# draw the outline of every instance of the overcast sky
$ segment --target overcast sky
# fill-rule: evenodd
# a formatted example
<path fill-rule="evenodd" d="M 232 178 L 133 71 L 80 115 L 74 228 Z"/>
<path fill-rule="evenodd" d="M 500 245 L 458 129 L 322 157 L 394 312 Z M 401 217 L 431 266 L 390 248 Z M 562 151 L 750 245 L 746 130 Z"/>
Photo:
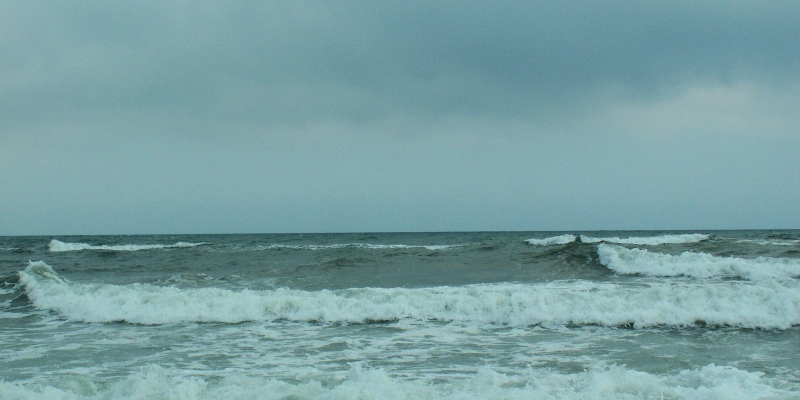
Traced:
<path fill-rule="evenodd" d="M 0 4 L 0 235 L 390 231 L 800 228 L 800 2 L 794 1 L 495 1 L 167 2 L 5 1 Z"/>

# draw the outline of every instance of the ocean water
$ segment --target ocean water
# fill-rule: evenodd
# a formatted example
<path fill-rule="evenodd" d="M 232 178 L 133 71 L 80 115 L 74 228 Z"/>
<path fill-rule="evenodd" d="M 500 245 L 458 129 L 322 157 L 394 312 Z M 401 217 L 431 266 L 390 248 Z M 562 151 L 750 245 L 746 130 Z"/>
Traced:
<path fill-rule="evenodd" d="M 521 232 L 104 236 L 0 237 L 0 399 L 14 399 L 522 399 L 800 399 L 800 231 L 646 232 Z"/>

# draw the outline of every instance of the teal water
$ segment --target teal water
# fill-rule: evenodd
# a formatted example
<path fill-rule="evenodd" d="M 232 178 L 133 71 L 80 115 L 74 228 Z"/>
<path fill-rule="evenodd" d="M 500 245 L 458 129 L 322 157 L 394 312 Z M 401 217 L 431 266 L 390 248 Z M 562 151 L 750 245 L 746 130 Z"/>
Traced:
<path fill-rule="evenodd" d="M 0 398 L 656 398 L 800 398 L 800 231 L 568 232 L 108 236 L 0 237 Z"/>

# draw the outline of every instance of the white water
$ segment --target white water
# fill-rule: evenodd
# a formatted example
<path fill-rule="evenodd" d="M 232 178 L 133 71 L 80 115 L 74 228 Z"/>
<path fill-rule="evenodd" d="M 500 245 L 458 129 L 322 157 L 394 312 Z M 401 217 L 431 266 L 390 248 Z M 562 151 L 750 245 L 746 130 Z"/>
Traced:
<path fill-rule="evenodd" d="M 800 323 L 800 287 L 795 281 L 750 283 L 730 282 L 707 284 L 656 282 L 644 285 L 623 285 L 582 281 L 561 281 L 544 284 L 490 284 L 412 289 L 402 288 L 370 288 L 312 291 L 282 289 L 262 291 L 234 291 L 216 288 L 184 289 L 143 284 L 121 285 L 71 283 L 60 277 L 44 261 L 32 262 L 19 275 L 31 302 L 39 309 L 53 311 L 72 321 L 97 322 L 124 321 L 137 324 L 162 324 L 188 322 L 225 322 L 293 320 L 332 323 L 358 323 L 409 319 L 423 321 L 464 321 L 481 324 L 501 324 L 510 326 L 592 324 L 608 326 L 631 325 L 638 328 L 656 326 L 691 326 L 701 321 L 711 325 L 724 325 L 746 328 L 785 329 Z"/>
<path fill-rule="evenodd" d="M 393 244 L 376 244 L 354 243 L 345 243 L 341 244 L 319 245 L 286 245 L 274 244 L 263 246 L 257 246 L 256 250 L 273 249 L 279 249 L 283 248 L 301 250 L 320 250 L 346 248 L 351 247 L 367 249 L 398 249 L 421 248 L 429 250 L 445 250 L 456 247 L 460 247 L 464 245 L 415 245 Z"/>
<path fill-rule="evenodd" d="M 526 240 L 526 242 L 532 245 L 542 246 L 561 245 L 571 243 L 576 240 L 576 236 L 569 234 L 565 234 L 557 236 L 540 239 L 536 239 L 534 238 Z"/>
<path fill-rule="evenodd" d="M 684 252 L 677 256 L 638 249 L 628 249 L 617 245 L 599 244 L 598 249 L 598 255 L 601 263 L 617 273 L 626 274 L 638 274 L 652 276 L 685 276 L 697 278 L 741 278 L 751 280 L 790 279 L 800 276 L 800 259 L 772 258 L 761 257 L 754 259 L 744 259 L 732 257 L 715 257 L 709 254 L 693 252 Z"/>
<path fill-rule="evenodd" d="M 660 236 L 644 237 L 631 237 L 627 238 L 609 237 L 599 238 L 582 235 L 579 237 L 583 243 L 595 243 L 602 242 L 626 244 L 645 245 L 675 244 L 688 243 L 694 243 L 709 239 L 710 235 L 695 233 L 693 234 L 661 235 Z"/>
<path fill-rule="evenodd" d="M 757 240 L 749 239 L 742 239 L 735 242 L 740 243 L 753 243 L 761 245 L 784 246 L 793 246 L 800 245 L 800 240 L 781 240 L 777 239 L 771 240 L 765 240 L 761 239 Z"/>
<path fill-rule="evenodd" d="M 123 251 L 135 251 L 155 249 L 194 247 L 205 243 L 196 243 L 180 242 L 170 245 L 153 244 L 151 245 L 129 244 L 123 245 L 102 245 L 98 246 L 81 243 L 66 243 L 53 239 L 49 244 L 49 250 L 55 252 L 90 250 Z"/>
<path fill-rule="evenodd" d="M 723 399 L 790 398 L 797 395 L 796 389 L 783 380 L 766 378 L 760 373 L 709 364 L 701 368 L 682 371 L 674 375 L 662 376 L 637 371 L 614 365 L 608 366 L 598 365 L 583 372 L 567 374 L 537 370 L 518 375 L 510 375 L 485 367 L 469 378 L 443 382 L 429 382 L 424 379 L 399 379 L 381 369 L 372 369 L 357 363 L 352 366 L 347 379 L 331 381 L 314 373 L 313 367 L 303 373 L 312 379 L 301 379 L 301 383 L 290 383 L 267 377 L 231 373 L 219 380 L 206 380 L 201 377 L 188 375 L 183 371 L 151 365 L 123 379 L 107 384 L 102 384 L 77 376 L 65 379 L 55 386 L 0 382 L 0 399 L 95 399 L 118 398 L 150 400 L 154 398 L 167 399 L 404 399 L 525 399 L 537 398 L 558 399 Z"/>

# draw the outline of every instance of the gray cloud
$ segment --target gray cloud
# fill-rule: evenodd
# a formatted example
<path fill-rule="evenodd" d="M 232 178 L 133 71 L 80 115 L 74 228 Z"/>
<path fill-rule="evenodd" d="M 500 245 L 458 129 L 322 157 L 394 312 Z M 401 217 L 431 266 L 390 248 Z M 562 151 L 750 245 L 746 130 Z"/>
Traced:
<path fill-rule="evenodd" d="M 800 7 L 789 1 L 766 4 L 742 3 L 695 4 L 691 3 L 572 2 L 561 4 L 546 2 L 363 3 L 359 2 L 267 3 L 234 2 L 227 5 L 136 3 L 119 4 L 79 3 L 5 5 L 7 19 L 18 19 L 7 32 L 3 53 L 13 55 L 4 61 L 4 118 L 41 118 L 81 109 L 142 110 L 166 107 L 224 118 L 258 119 L 262 124 L 327 119 L 359 120 L 381 118 L 394 112 L 433 117 L 450 114 L 524 116 L 540 117 L 563 107 L 585 107 L 584 97 L 613 85 L 633 98 L 660 98 L 697 81 L 733 82 L 750 78 L 778 86 L 789 80 L 796 83 L 800 69 Z"/>
<path fill-rule="evenodd" d="M 790 200 L 798 198 L 796 151 L 800 146 L 800 5 L 796 2 L 526 2 L 149 2 L 95 3 L 5 2 L 0 5 L 0 135 L 0 223 L 6 233 L 514 229 L 565 229 L 797 227 L 800 216 Z"/>

